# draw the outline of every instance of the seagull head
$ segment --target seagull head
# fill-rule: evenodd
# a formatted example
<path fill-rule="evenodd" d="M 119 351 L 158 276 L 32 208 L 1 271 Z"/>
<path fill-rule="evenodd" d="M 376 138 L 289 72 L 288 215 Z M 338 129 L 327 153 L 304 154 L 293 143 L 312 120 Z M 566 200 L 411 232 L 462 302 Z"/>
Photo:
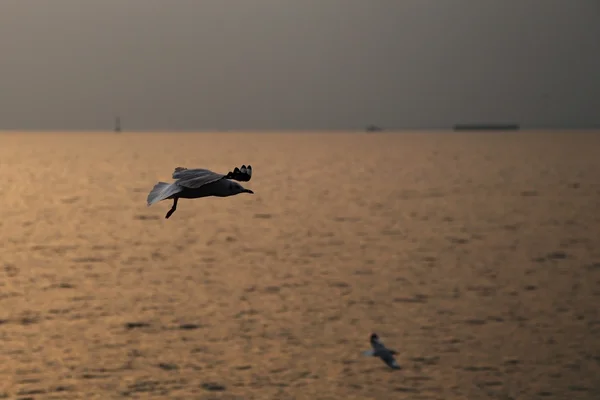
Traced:
<path fill-rule="evenodd" d="M 236 182 L 230 180 L 230 184 L 229 188 L 232 196 L 241 193 L 246 193 L 253 194 L 255 193 L 251 190 L 245 188 Z"/>
<path fill-rule="evenodd" d="M 376 333 L 372 333 L 370 336 L 370 340 L 371 344 L 374 344 L 379 343 L 380 340 L 378 335 Z"/>

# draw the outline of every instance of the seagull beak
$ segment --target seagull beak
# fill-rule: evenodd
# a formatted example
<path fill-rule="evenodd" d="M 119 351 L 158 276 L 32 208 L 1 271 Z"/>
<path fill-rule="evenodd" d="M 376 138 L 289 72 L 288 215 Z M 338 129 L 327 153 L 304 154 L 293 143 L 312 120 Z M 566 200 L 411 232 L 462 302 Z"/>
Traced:
<path fill-rule="evenodd" d="M 253 194 L 255 193 L 251 190 L 247 189 L 246 188 L 244 192 L 246 193 Z"/>

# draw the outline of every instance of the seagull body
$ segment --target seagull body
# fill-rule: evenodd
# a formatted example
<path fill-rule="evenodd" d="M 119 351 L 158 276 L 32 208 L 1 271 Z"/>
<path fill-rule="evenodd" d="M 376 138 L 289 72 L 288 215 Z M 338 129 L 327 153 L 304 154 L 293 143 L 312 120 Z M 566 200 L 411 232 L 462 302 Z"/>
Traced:
<path fill-rule="evenodd" d="M 222 197 L 232 196 L 241 193 L 248 193 L 253 194 L 253 191 L 246 189 L 235 181 L 247 182 L 251 179 L 252 173 L 252 167 L 243 165 L 241 168 L 237 168 L 225 175 L 216 173 L 206 169 L 189 169 L 182 167 L 175 168 L 172 178 L 177 180 L 171 184 L 164 182 L 158 182 L 150 192 L 147 198 L 147 205 L 149 206 L 163 200 L 173 199 L 173 205 L 165 217 L 167 219 L 175 212 L 179 198 L 192 199 L 211 196 Z"/>
<path fill-rule="evenodd" d="M 386 348 L 379 338 L 377 334 L 372 333 L 370 337 L 370 341 L 373 349 L 362 352 L 366 356 L 378 357 L 382 359 L 390 368 L 395 369 L 401 369 L 394 357 L 394 355 L 398 353 L 395 350 Z"/>

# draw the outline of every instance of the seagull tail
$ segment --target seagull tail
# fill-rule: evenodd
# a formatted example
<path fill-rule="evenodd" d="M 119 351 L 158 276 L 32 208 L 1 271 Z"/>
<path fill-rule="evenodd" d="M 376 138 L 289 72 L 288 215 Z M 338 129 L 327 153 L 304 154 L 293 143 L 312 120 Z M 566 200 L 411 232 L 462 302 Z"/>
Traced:
<path fill-rule="evenodd" d="M 162 182 L 158 182 L 153 188 L 148 195 L 147 200 L 147 205 L 150 206 L 162 200 L 164 200 L 171 196 L 177 192 L 177 190 L 173 190 L 172 185 L 168 183 Z"/>

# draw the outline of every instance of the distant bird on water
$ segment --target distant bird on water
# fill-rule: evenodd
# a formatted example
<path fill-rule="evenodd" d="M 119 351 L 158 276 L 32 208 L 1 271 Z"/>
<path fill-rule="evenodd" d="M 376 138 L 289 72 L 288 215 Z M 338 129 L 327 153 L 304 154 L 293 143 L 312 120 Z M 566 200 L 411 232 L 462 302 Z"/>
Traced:
<path fill-rule="evenodd" d="M 397 351 L 390 349 L 386 348 L 376 333 L 372 333 L 370 337 L 370 342 L 372 346 L 372 349 L 363 352 L 363 355 L 367 356 L 380 357 L 390 368 L 395 369 L 401 369 L 394 357 L 397 353 Z"/>
<path fill-rule="evenodd" d="M 171 178 L 178 180 L 170 184 L 163 182 L 158 182 L 150 192 L 147 198 L 147 205 L 149 206 L 160 201 L 168 199 L 173 199 L 173 203 L 172 207 L 165 216 L 167 219 L 175 212 L 179 198 L 191 199 L 211 196 L 222 197 L 232 196 L 241 193 L 247 193 L 254 194 L 252 190 L 246 189 L 236 182 L 231 180 L 246 182 L 250 180 L 252 175 L 252 169 L 251 165 L 245 166 L 243 164 L 241 168 L 236 168 L 225 175 L 216 173 L 206 169 L 189 169 L 182 167 L 176 167 Z"/>

